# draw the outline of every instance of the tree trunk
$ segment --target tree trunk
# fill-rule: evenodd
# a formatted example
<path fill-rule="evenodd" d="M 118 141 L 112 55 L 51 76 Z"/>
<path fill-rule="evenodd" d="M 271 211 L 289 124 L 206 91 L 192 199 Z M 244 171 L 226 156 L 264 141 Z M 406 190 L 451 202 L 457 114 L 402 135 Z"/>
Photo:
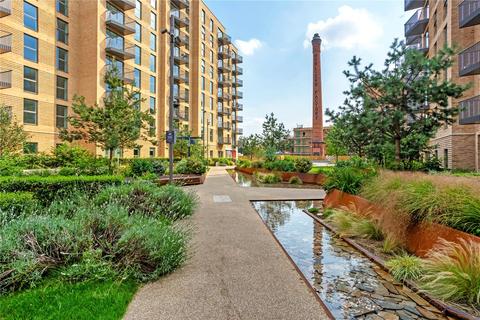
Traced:
<path fill-rule="evenodd" d="M 109 150 L 109 169 L 110 173 L 113 173 L 113 168 L 112 164 L 113 160 L 113 150 L 111 147 Z"/>
<path fill-rule="evenodd" d="M 398 165 L 400 163 L 401 159 L 401 140 L 399 138 L 395 138 L 395 161 Z"/>

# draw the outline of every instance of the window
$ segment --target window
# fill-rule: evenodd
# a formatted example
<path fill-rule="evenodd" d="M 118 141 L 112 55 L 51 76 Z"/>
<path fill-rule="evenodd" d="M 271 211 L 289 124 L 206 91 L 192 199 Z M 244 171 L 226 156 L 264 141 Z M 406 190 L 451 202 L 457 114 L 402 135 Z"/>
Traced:
<path fill-rule="evenodd" d="M 32 92 L 33 93 L 37 93 L 38 91 L 38 70 L 28 67 L 24 66 L 24 91 Z"/>
<path fill-rule="evenodd" d="M 134 93 L 133 97 L 134 103 L 134 107 L 136 110 L 140 110 L 141 108 L 141 93 L 139 92 L 135 92 L 137 93 Z"/>
<path fill-rule="evenodd" d="M 444 149 L 444 168 L 447 169 L 449 168 L 449 164 L 448 149 Z"/>
<path fill-rule="evenodd" d="M 152 33 L 150 35 L 150 48 L 152 51 L 156 51 L 156 35 Z"/>
<path fill-rule="evenodd" d="M 56 11 L 59 13 L 63 14 L 64 16 L 68 16 L 68 0 L 57 0 L 56 3 Z"/>
<path fill-rule="evenodd" d="M 140 148 L 134 148 L 133 150 L 133 154 L 134 158 L 139 158 L 140 156 Z"/>
<path fill-rule="evenodd" d="M 156 109 L 156 99 L 154 97 L 150 97 L 149 105 L 149 109 L 151 114 L 154 114 Z"/>
<path fill-rule="evenodd" d="M 150 0 L 150 3 L 152 7 L 156 9 L 157 7 L 157 0 Z"/>
<path fill-rule="evenodd" d="M 134 60 L 135 64 L 140 65 L 141 63 L 141 48 L 139 46 L 135 46 L 135 58 Z"/>
<path fill-rule="evenodd" d="M 204 74 L 205 74 L 205 60 L 201 60 L 201 73 Z"/>
<path fill-rule="evenodd" d="M 68 72 L 68 51 L 64 49 L 57 47 L 56 50 L 56 69 L 64 72 Z"/>
<path fill-rule="evenodd" d="M 26 34 L 24 34 L 24 58 L 31 61 L 36 62 L 38 62 L 38 39 L 33 37 Z"/>
<path fill-rule="evenodd" d="M 57 41 L 67 44 L 68 44 L 68 23 L 60 19 L 57 19 Z"/>
<path fill-rule="evenodd" d="M 210 19 L 210 32 L 213 32 L 214 30 L 214 24 L 213 19 Z"/>
<path fill-rule="evenodd" d="M 67 128 L 68 106 L 57 105 L 56 108 L 56 127 L 59 128 Z"/>
<path fill-rule="evenodd" d="M 213 110 L 214 102 L 213 103 L 213 98 L 211 97 L 209 98 L 210 106 L 210 110 Z"/>
<path fill-rule="evenodd" d="M 201 106 L 202 110 L 205 110 L 205 95 L 203 92 L 201 95 Z"/>
<path fill-rule="evenodd" d="M 210 34 L 209 40 L 210 38 L 209 42 L 210 40 L 210 46 L 213 47 L 214 47 L 214 39 L 212 34 Z"/>
<path fill-rule="evenodd" d="M 201 16 L 201 20 L 202 24 L 205 24 L 206 19 L 206 15 L 205 10 L 202 9 Z"/>
<path fill-rule="evenodd" d="M 203 41 L 205 41 L 206 37 L 206 30 L 204 26 L 202 26 L 201 29 L 201 36 Z"/>
<path fill-rule="evenodd" d="M 23 151 L 25 154 L 29 154 L 38 153 L 38 143 L 34 142 L 26 142 L 24 145 Z"/>
<path fill-rule="evenodd" d="M 205 82 L 205 78 L 206 77 L 202 76 L 202 81 L 201 86 L 202 90 L 205 90 L 205 84 L 206 80 Z"/>
<path fill-rule="evenodd" d="M 24 103 L 23 122 L 25 124 L 31 124 L 36 125 L 37 123 L 38 106 L 38 102 L 34 100 L 26 99 L 24 99 Z"/>
<path fill-rule="evenodd" d="M 141 74 L 140 70 L 135 68 L 134 71 L 134 85 L 139 88 L 141 87 Z"/>
<path fill-rule="evenodd" d="M 213 142 L 213 136 L 214 132 L 212 128 L 211 130 L 210 128 L 209 137 L 210 142 Z"/>
<path fill-rule="evenodd" d="M 141 42 L 141 26 L 137 21 L 135 24 L 135 32 L 134 39 L 139 42 Z"/>
<path fill-rule="evenodd" d="M 205 45 L 206 44 L 202 43 L 201 48 L 201 53 L 202 57 L 205 57 Z"/>
<path fill-rule="evenodd" d="M 185 106 L 184 109 L 185 120 L 188 121 L 189 121 L 189 107 Z"/>
<path fill-rule="evenodd" d="M 150 25 L 152 29 L 156 30 L 157 28 L 157 17 L 155 13 L 153 12 L 151 12 L 150 19 Z"/>
<path fill-rule="evenodd" d="M 150 57 L 149 61 L 150 71 L 152 72 L 156 72 L 156 56 L 151 54 Z"/>
<path fill-rule="evenodd" d="M 142 14 L 141 15 L 142 10 L 142 6 L 141 1 L 137 0 L 136 1 L 135 11 L 135 15 L 137 18 L 141 18 Z"/>
<path fill-rule="evenodd" d="M 210 50 L 210 62 L 213 63 L 214 63 L 214 54 L 212 50 Z"/>
<path fill-rule="evenodd" d="M 213 81 L 210 81 L 210 87 L 209 85 L 210 93 L 211 94 L 215 93 L 214 92 L 214 90 L 213 87 L 214 89 Z"/>
<path fill-rule="evenodd" d="M 214 70 L 213 66 L 210 66 L 210 68 L 209 72 L 210 78 L 213 78 L 214 76 Z"/>
<path fill-rule="evenodd" d="M 150 147 L 149 152 L 149 156 L 152 158 L 156 157 L 155 156 L 155 149 L 154 147 Z"/>
<path fill-rule="evenodd" d="M 155 76 L 150 76 L 150 92 L 152 93 L 156 93 L 156 80 Z"/>
<path fill-rule="evenodd" d="M 38 31 L 38 8 L 33 5 L 25 1 L 24 4 L 24 25 L 25 27 L 35 31 Z"/>
<path fill-rule="evenodd" d="M 56 83 L 56 97 L 59 99 L 68 100 L 68 79 L 60 76 L 57 76 Z"/>

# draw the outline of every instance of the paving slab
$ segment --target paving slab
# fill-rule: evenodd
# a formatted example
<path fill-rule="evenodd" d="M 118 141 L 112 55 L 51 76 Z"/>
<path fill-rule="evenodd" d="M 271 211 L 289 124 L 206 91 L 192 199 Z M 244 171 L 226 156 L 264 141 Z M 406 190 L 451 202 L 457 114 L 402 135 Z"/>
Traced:
<path fill-rule="evenodd" d="M 328 319 L 327 314 L 314 293 L 310 290 L 250 204 L 250 200 L 293 200 L 322 199 L 325 194 L 322 190 L 313 189 L 246 188 L 238 186 L 228 174 L 224 168 L 214 167 L 210 171 L 204 184 L 195 187 L 201 200 L 200 207 L 192 218 L 194 229 L 190 257 L 183 267 L 155 282 L 145 285 L 137 292 L 126 313 L 125 319 L 206 319 L 210 320 L 251 319 Z"/>

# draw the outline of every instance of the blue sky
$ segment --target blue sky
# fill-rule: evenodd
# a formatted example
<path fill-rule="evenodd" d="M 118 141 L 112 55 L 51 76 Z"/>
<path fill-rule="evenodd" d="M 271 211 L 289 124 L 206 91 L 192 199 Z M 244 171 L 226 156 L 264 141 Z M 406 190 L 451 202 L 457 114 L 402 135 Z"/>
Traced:
<path fill-rule="evenodd" d="M 403 0 L 349 1 L 286 1 L 206 0 L 207 4 L 222 22 L 243 53 L 244 59 L 244 74 L 243 125 L 245 135 L 261 131 L 261 124 L 266 113 L 273 112 L 290 130 L 298 124 L 311 125 L 311 67 L 312 63 L 311 50 L 308 40 L 314 32 L 318 32 L 323 40 L 322 61 L 323 104 L 325 108 L 337 108 L 344 100 L 343 92 L 347 87 L 347 83 L 342 72 L 353 55 L 361 57 L 364 62 L 371 62 L 378 66 L 382 65 L 389 47 L 394 38 L 402 37 L 404 23 L 412 13 L 403 12 Z"/>

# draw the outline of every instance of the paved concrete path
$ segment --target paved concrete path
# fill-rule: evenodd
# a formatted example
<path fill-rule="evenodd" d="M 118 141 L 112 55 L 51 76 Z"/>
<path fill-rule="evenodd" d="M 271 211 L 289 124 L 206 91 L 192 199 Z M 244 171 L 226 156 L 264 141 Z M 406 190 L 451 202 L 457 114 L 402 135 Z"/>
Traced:
<path fill-rule="evenodd" d="M 141 288 L 134 298 L 127 311 L 125 319 L 203 319 L 207 320 L 254 319 L 329 319 L 320 303 L 301 278 L 251 205 L 249 200 L 298 199 L 320 199 L 324 197 L 324 191 L 316 189 L 242 188 L 235 183 L 224 169 L 216 167 L 211 169 L 205 183 L 195 188 L 201 200 L 200 208 L 193 217 L 195 228 L 193 239 L 193 251 L 186 265 L 173 273 Z M 228 196 L 232 202 L 217 202 L 229 199 L 217 196 Z"/>

